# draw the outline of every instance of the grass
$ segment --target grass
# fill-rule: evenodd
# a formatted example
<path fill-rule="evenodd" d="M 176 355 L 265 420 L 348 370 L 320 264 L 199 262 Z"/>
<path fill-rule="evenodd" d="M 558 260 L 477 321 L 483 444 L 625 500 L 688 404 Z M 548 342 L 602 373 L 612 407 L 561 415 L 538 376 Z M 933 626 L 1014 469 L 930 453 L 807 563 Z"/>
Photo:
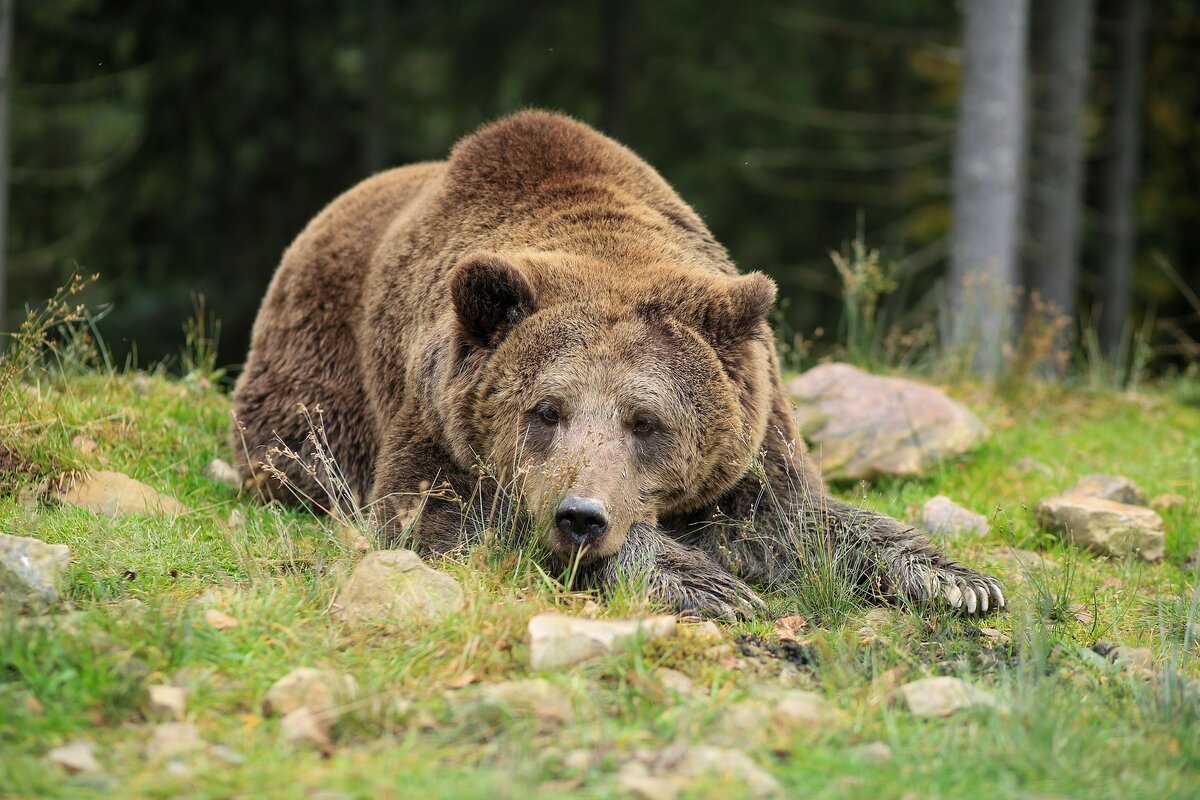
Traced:
<path fill-rule="evenodd" d="M 865 489 L 870 506 L 910 519 L 927 498 L 940 493 L 991 517 L 994 531 L 981 541 L 947 541 L 956 557 L 1000 571 L 1013 595 L 1010 613 L 979 623 L 938 615 L 842 606 L 824 589 L 768 598 L 775 612 L 811 615 L 821 626 L 804 632 L 817 666 L 796 669 L 754 647 L 740 653 L 736 638 L 771 643 L 771 620 L 722 627 L 727 646 L 717 649 L 693 635 L 648 644 L 632 653 L 542 675 L 572 699 L 575 721 L 552 732 L 517 714 L 484 725 L 455 713 L 445 696 L 465 672 L 485 683 L 531 676 L 523 636 L 528 618 L 546 608 L 581 614 L 590 598 L 558 589 L 515 548 L 499 547 L 439 565 L 462 581 L 469 601 L 461 614 L 435 625 L 344 629 L 325 613 L 338 583 L 358 559 L 328 519 L 257 504 L 203 477 L 206 464 L 227 453 L 228 399 L 211 381 L 100 371 L 30 372 L 4 385 L 0 440 L 33 468 L 0 482 L 0 530 L 70 546 L 64 606 L 37 618 L 0 611 L 0 797 L 620 797 L 614 773 L 632 753 L 718 737 L 722 708 L 787 680 L 821 693 L 845 712 L 845 721 L 744 747 L 794 795 L 820 798 L 985 797 L 1193 798 L 1200 776 L 1200 702 L 1187 682 L 1200 678 L 1196 574 L 1184 561 L 1200 539 L 1200 411 L 1176 399 L 1173 386 L 1132 395 L 1069 393 L 1035 386 L 1011 403 L 966 390 L 960 396 L 984 416 L 994 435 L 978 450 L 920 480 L 885 480 Z M 1151 494 L 1182 493 L 1188 505 L 1165 514 L 1168 556 L 1158 565 L 1112 562 L 1072 549 L 1036 528 L 1033 503 L 1095 470 L 1125 474 Z M 354 675 L 365 692 L 338 724 L 333 757 L 285 746 L 276 720 L 261 717 L 260 701 L 272 682 L 298 666 L 328 667 Z M 175 518 L 109 518 L 38 502 L 30 489 L 63 470 L 103 467 L 124 472 L 178 498 L 190 511 Z M 146 760 L 145 688 L 166 681 L 189 688 L 188 714 L 207 742 L 227 747 L 158 764 Z M 1006 708 L 918 721 L 888 698 L 894 684 L 933 674 L 959 675 L 997 694 Z M 1100 640 L 1154 650 L 1159 677 L 1149 682 L 1098 664 L 1087 649 Z M 104 774 L 69 776 L 47 762 L 48 749 L 80 737 L 94 742 Z M 665 665 L 691 676 L 698 691 L 687 697 L 666 692 L 653 673 Z M 1005 560 L 1010 547 L 1041 551 L 1059 568 L 1016 569 Z M 690 797 L 738 797 L 738 785 L 717 780 L 692 786 Z M 885 763 L 864 761 L 854 748 L 881 740 L 894 752 Z M 203 622 L 212 607 L 240 621 L 222 632 Z M 645 611 L 626 599 L 600 615 Z M 99 445 L 86 455 L 71 441 L 82 435 Z M 842 496 L 861 498 L 864 487 L 844 486 Z"/>

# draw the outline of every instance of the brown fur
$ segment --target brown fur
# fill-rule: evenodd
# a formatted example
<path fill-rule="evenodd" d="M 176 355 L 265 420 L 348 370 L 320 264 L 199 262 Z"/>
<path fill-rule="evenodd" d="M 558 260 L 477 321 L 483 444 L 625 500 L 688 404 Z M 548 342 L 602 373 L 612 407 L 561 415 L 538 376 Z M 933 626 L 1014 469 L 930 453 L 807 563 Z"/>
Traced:
<path fill-rule="evenodd" d="M 499 484 L 518 486 L 553 555 L 562 561 L 581 554 L 586 573 L 603 586 L 640 572 L 663 601 L 719 615 L 750 612 L 762 603 L 742 579 L 764 585 L 796 578 L 805 540 L 830 535 L 856 556 L 856 574 L 881 593 L 923 600 L 937 598 L 1003 605 L 998 583 L 948 560 L 900 522 L 832 502 L 804 457 L 764 316 L 774 300 L 775 285 L 762 274 L 741 275 L 699 218 L 651 168 L 625 148 L 565 116 L 523 111 L 461 140 L 447 162 L 404 167 L 375 176 L 343 195 L 314 219 L 285 254 L 256 322 L 249 359 L 233 395 L 239 424 L 233 435 L 243 474 L 254 474 L 277 438 L 305 459 L 312 455 L 309 425 L 294 410 L 298 403 L 322 407 L 327 441 L 353 492 L 380 510 L 384 531 L 394 541 L 406 523 L 422 552 L 440 552 L 471 542 L 481 525 L 464 514 L 464 498 L 480 498 L 479 465 L 490 465 Z M 597 499 L 607 511 L 610 529 L 581 553 L 546 521 L 567 492 Z M 332 481 L 323 471 L 276 459 L 292 491 L 268 477 L 259 481 L 273 497 L 294 491 L 328 504 Z"/>

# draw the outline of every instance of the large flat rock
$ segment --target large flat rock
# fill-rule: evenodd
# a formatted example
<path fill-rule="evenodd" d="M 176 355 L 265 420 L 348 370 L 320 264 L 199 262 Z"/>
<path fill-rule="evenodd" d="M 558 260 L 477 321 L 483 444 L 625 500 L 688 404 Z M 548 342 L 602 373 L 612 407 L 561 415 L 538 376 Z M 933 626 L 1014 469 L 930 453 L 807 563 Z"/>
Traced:
<path fill-rule="evenodd" d="M 332 610 L 335 618 L 352 625 L 364 623 L 388 623 L 437 620 L 460 610 L 465 602 L 462 590 L 455 578 L 427 567 L 416 553 L 406 550 L 387 550 L 369 552 L 355 568 L 338 594 Z"/>
<path fill-rule="evenodd" d="M 79 474 L 66 481 L 58 493 L 61 502 L 107 516 L 134 514 L 161 515 L 175 515 L 185 512 L 186 508 L 173 498 L 161 494 L 153 488 L 122 473 L 106 470 Z"/>
<path fill-rule="evenodd" d="M 531 668 L 536 670 L 551 669 L 570 665 L 598 657 L 624 651 L 639 641 L 676 635 L 676 619 L 672 616 L 653 616 L 640 619 L 620 620 L 596 620 L 574 617 L 553 613 L 542 613 L 532 618 L 528 624 L 527 635 Z"/>
<path fill-rule="evenodd" d="M 836 479 L 860 479 L 882 475 L 920 475 L 935 466 L 940 460 L 957 456 L 975 447 L 986 438 L 985 428 L 972 412 L 949 398 L 939 389 L 910 380 L 872 375 L 847 364 L 831 363 L 815 367 L 788 383 L 788 390 L 796 406 L 796 419 L 801 432 L 811 444 L 824 476 Z"/>
<path fill-rule="evenodd" d="M 38 610 L 48 607 L 58 601 L 61 582 L 69 564 L 70 556 L 68 546 L 59 544 L 49 544 L 37 539 L 0 533 L 0 602 Z"/>
<path fill-rule="evenodd" d="M 1163 557 L 1165 544 L 1162 518 L 1154 511 L 1146 508 L 1080 494 L 1066 494 L 1045 498 L 1036 505 L 1035 512 L 1039 524 L 1049 530 L 1061 533 L 1067 541 L 1098 553 L 1119 557 L 1135 556 L 1150 562 L 1158 561 Z"/>

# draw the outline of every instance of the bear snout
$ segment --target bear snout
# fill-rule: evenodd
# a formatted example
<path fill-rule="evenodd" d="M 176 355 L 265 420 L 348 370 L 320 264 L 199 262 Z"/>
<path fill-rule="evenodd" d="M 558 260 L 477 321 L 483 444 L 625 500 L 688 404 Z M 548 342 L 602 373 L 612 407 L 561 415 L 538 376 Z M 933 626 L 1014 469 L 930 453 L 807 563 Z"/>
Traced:
<path fill-rule="evenodd" d="M 592 543 L 601 537 L 609 528 L 609 522 L 603 503 L 595 499 L 577 496 L 568 496 L 560 504 L 555 515 L 555 527 L 575 545 L 580 546 Z"/>

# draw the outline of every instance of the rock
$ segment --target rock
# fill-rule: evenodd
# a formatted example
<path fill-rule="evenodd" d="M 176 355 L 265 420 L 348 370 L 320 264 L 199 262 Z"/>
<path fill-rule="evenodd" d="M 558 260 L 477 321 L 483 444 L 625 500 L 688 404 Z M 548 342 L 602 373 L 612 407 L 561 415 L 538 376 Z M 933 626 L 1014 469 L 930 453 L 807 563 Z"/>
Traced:
<path fill-rule="evenodd" d="M 102 767 L 94 756 L 94 743 L 83 740 L 75 740 L 49 751 L 48 756 L 50 761 L 70 774 L 89 773 L 101 772 Z"/>
<path fill-rule="evenodd" d="M 357 683 L 353 677 L 333 671 L 299 667 L 277 681 L 266 694 L 261 704 L 263 716 L 286 716 L 301 708 L 307 708 L 318 723 L 328 728 L 332 726 L 339 715 L 338 710 L 355 697 L 358 689 Z"/>
<path fill-rule="evenodd" d="M 665 667 L 660 667 L 654 671 L 654 675 L 663 688 L 672 693 L 682 695 L 690 695 L 694 687 L 692 679 L 684 673 Z"/>
<path fill-rule="evenodd" d="M 715 622 L 711 620 L 705 620 L 697 623 L 689 625 L 684 629 L 689 631 L 691 636 L 703 640 L 714 642 L 720 641 L 723 637 L 720 626 Z"/>
<path fill-rule="evenodd" d="M 840 723 L 845 717 L 841 710 L 831 706 L 819 694 L 799 689 L 766 690 L 751 698 L 734 703 L 725 708 L 714 730 L 714 739 L 722 744 L 739 745 L 748 741 L 757 742 L 770 737 L 788 738 L 800 731 L 819 731 Z"/>
<path fill-rule="evenodd" d="M 675 616 L 657 616 L 627 620 L 592 620 L 551 613 L 542 613 L 530 619 L 527 631 L 531 669 L 542 670 L 572 665 L 590 659 L 623 651 L 641 641 L 673 636 L 677 633 Z"/>
<path fill-rule="evenodd" d="M 1160 494 L 1151 499 L 1149 503 L 1149 507 L 1159 512 L 1168 512 L 1178 508 L 1185 508 L 1188 504 L 1187 498 L 1182 495 L 1173 493 Z"/>
<path fill-rule="evenodd" d="M 1045 498 L 1037 504 L 1035 511 L 1039 524 L 1048 530 L 1061 531 L 1069 542 L 1102 554 L 1123 557 L 1136 555 L 1148 562 L 1160 561 L 1164 553 L 1163 519 L 1150 509 L 1083 495 L 1068 494 Z"/>
<path fill-rule="evenodd" d="M 288 744 L 295 746 L 310 746 L 325 754 L 332 752 L 332 742 L 329 737 L 329 728 L 306 707 L 300 707 L 285 715 L 281 721 L 281 728 L 284 739 Z"/>
<path fill-rule="evenodd" d="M 1019 573 L 1038 570 L 1043 571 L 1060 569 L 1059 564 L 1037 552 L 1015 548 L 1006 548 L 1001 551 L 989 553 L 988 558 L 994 562 L 1004 565 L 1014 572 Z"/>
<path fill-rule="evenodd" d="M 147 758 L 151 761 L 160 761 L 201 749 L 205 746 L 198 729 L 194 724 L 182 722 L 167 722 L 156 725 L 151 739 L 146 748 Z"/>
<path fill-rule="evenodd" d="M 209 479 L 222 484 L 230 488 L 237 490 L 242 488 L 242 480 L 236 468 L 220 458 L 212 460 L 204 471 L 204 476 Z"/>
<path fill-rule="evenodd" d="M 971 685 L 960 679 L 948 676 L 940 676 L 918 680 L 901 686 L 900 691 L 911 713 L 918 717 L 946 717 L 964 709 L 981 707 L 996 708 L 998 704 L 990 693 Z"/>
<path fill-rule="evenodd" d="M 941 390 L 909 380 L 871 375 L 847 364 L 831 363 L 815 367 L 788 383 L 788 391 L 797 405 L 796 418 L 804 437 L 810 441 L 826 478 L 843 479 L 869 478 L 880 475 L 921 475 L 940 461 L 966 452 L 987 438 L 984 427 L 973 413 L 948 398 Z"/>
<path fill-rule="evenodd" d="M 184 513 L 187 509 L 172 498 L 160 494 L 151 487 L 119 472 L 103 470 L 84 473 L 69 480 L 58 490 L 58 497 L 64 503 L 99 514 L 110 516 L 131 514 L 174 515 Z"/>
<path fill-rule="evenodd" d="M 1099 474 L 1091 474 L 1083 477 L 1073 486 L 1061 494 L 1068 495 L 1080 495 L 1112 501 L 1118 503 L 1140 506 L 1146 505 L 1146 494 L 1130 480 L 1122 476 L 1118 476 Z"/>
<path fill-rule="evenodd" d="M 1040 474 L 1046 477 L 1053 478 L 1055 474 L 1054 470 L 1048 465 L 1029 456 L 1025 456 L 1018 459 L 1014 464 L 1015 468 L 1023 474 Z"/>
<path fill-rule="evenodd" d="M 185 716 L 187 693 L 185 689 L 168 685 L 155 685 L 148 688 L 148 708 L 149 716 L 154 719 L 182 721 Z"/>
<path fill-rule="evenodd" d="M 861 617 L 855 617 L 854 622 L 862 624 L 855 630 L 860 640 L 874 641 L 883 637 L 896 625 L 898 614 L 891 609 L 885 608 L 871 608 L 862 613 Z"/>
<path fill-rule="evenodd" d="M 59 544 L 49 544 L 37 539 L 0 533 L 0 601 L 11 603 L 35 610 L 45 609 L 57 602 L 62 581 L 70 560 L 69 547 Z"/>
<path fill-rule="evenodd" d="M 851 748 L 848 752 L 853 756 L 864 761 L 878 763 L 886 762 L 891 760 L 893 755 L 892 750 L 889 745 L 883 742 L 878 741 L 864 744 Z"/>
<path fill-rule="evenodd" d="M 700 745 L 689 747 L 670 747 L 643 760 L 627 762 L 618 773 L 618 786 L 623 792 L 647 800 L 671 800 L 691 787 L 710 786 L 713 778 L 725 778 L 741 785 L 745 790 L 736 796 L 759 798 L 774 796 L 781 791 L 781 786 L 771 774 L 759 766 L 743 750 Z"/>
<path fill-rule="evenodd" d="M 1108 651 L 1107 658 L 1112 662 L 1126 669 L 1139 670 L 1153 670 L 1155 666 L 1153 654 L 1151 648 L 1134 648 L 1119 646 Z"/>
<path fill-rule="evenodd" d="M 960 506 L 944 495 L 937 495 L 922 506 L 919 524 L 930 533 L 951 536 L 966 534 L 982 537 L 990 533 L 990 525 L 987 517 Z"/>
<path fill-rule="evenodd" d="M 569 697 L 561 690 L 545 679 L 533 678 L 478 686 L 445 695 L 456 715 L 490 725 L 501 725 L 510 716 L 536 718 L 543 729 L 553 729 L 572 722 L 574 718 L 574 709 Z"/>
<path fill-rule="evenodd" d="M 217 609 L 209 609 L 205 611 L 204 618 L 206 623 L 216 629 L 222 631 L 237 627 L 240 623 L 237 619 Z"/>
<path fill-rule="evenodd" d="M 427 567 L 417 554 L 408 550 L 384 550 L 369 552 L 355 568 L 338 594 L 333 607 L 333 616 L 343 622 L 353 625 L 374 622 L 408 622 L 414 620 L 430 621 L 440 619 L 461 609 L 465 603 L 462 590 L 455 578 Z"/>

